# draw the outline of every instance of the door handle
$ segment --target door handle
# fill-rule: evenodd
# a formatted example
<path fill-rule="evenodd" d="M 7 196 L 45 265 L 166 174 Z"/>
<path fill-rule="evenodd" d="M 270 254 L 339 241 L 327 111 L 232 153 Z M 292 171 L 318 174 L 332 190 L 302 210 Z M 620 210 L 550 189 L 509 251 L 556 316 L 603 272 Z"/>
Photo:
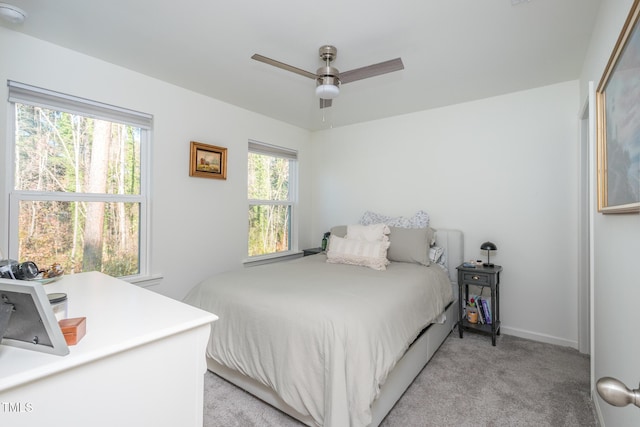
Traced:
<path fill-rule="evenodd" d="M 631 390 L 623 383 L 617 379 L 610 377 L 604 377 L 597 380 L 596 388 L 600 396 L 608 403 L 615 406 L 622 407 L 632 403 L 640 408 L 640 388 Z"/>

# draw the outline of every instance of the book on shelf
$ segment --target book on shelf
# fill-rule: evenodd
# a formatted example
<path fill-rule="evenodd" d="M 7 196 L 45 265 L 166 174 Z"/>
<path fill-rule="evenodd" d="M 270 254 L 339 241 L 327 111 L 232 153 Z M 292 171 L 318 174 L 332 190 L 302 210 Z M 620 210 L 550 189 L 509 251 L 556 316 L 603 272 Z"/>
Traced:
<path fill-rule="evenodd" d="M 478 316 L 480 325 L 481 324 L 485 324 L 485 315 L 482 303 L 482 299 L 480 296 L 474 295 L 473 297 L 476 303 L 477 308 L 479 316 Z"/>
<path fill-rule="evenodd" d="M 482 298 L 482 304 L 485 315 L 485 318 L 486 324 L 492 324 L 492 318 L 491 313 L 490 300 L 485 299 L 487 298 Z"/>

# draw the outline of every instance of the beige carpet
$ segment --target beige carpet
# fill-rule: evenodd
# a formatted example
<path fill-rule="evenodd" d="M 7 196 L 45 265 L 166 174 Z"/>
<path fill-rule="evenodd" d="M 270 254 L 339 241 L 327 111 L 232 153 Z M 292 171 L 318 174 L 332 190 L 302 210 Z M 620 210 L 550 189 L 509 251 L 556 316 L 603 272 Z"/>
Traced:
<path fill-rule="evenodd" d="M 506 426 L 598 426 L 589 393 L 589 358 L 573 349 L 507 336 L 500 336 L 496 347 L 491 346 L 491 338 L 467 332 L 462 340 L 454 330 L 382 423 L 383 427 Z M 225 381 L 211 373 L 207 373 L 205 380 L 204 427 L 301 427 L 300 423 Z"/>

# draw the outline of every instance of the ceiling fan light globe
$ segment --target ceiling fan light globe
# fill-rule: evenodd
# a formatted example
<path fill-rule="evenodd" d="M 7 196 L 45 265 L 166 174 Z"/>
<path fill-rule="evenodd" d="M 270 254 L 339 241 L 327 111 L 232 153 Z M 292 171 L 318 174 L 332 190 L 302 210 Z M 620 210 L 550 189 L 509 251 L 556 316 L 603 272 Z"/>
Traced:
<path fill-rule="evenodd" d="M 336 98 L 339 94 L 339 87 L 335 85 L 331 84 L 321 84 L 316 87 L 316 94 L 319 98 L 324 99 L 332 99 Z"/>

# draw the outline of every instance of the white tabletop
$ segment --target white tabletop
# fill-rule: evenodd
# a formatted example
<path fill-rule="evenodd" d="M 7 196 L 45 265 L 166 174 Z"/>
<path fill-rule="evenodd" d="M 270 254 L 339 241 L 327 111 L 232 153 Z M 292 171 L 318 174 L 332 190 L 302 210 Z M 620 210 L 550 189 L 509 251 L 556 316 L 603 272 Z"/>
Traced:
<path fill-rule="evenodd" d="M 86 363 L 213 322 L 217 319 L 215 315 L 148 290 L 97 272 L 90 272 L 64 276 L 60 281 L 44 285 L 46 293 L 62 292 L 68 295 L 68 318 L 86 317 L 86 334 L 77 345 L 70 346 L 70 354 L 63 356 L 53 355 L 4 345 L 0 345 L 0 392 L 33 380 Z"/>

